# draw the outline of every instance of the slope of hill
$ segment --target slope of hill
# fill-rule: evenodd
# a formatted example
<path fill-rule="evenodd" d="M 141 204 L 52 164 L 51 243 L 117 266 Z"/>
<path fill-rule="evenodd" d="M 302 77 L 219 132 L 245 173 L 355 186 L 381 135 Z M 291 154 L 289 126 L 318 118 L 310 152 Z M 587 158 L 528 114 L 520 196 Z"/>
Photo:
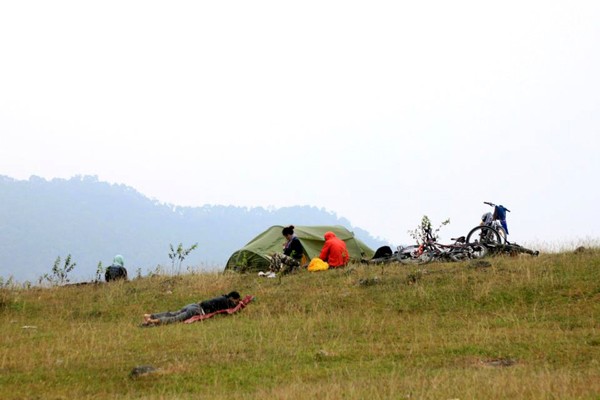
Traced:
<path fill-rule="evenodd" d="M 115 254 L 123 254 L 130 275 L 140 269 L 144 274 L 160 265 L 163 269 L 173 267 L 168 257 L 170 243 L 176 246 L 181 242 L 186 248 L 198 242 L 198 249 L 192 252 L 184 262 L 184 268 L 188 266 L 210 270 L 221 268 L 231 254 L 269 226 L 274 225 L 343 225 L 350 229 L 369 246 L 376 248 L 383 244 L 365 231 L 350 225 L 349 221 L 316 207 L 300 206 L 271 210 L 256 208 L 210 205 L 199 207 L 180 207 L 159 203 L 124 185 L 116 185 L 98 181 L 96 177 L 76 177 L 68 180 L 60 179 L 47 180 L 37 177 L 21 181 L 0 175 L 0 276 L 33 281 L 49 271 L 57 257 L 63 258 L 70 254 L 77 265 L 72 276 L 77 279 L 92 279 L 100 261 L 107 267 Z"/>
<path fill-rule="evenodd" d="M 595 399 L 600 392 L 600 329 L 600 253 L 597 249 L 571 253 L 491 258 L 485 267 L 480 263 L 433 263 L 424 267 L 351 265 L 344 269 L 311 273 L 305 270 L 275 280 L 254 275 L 210 273 L 146 277 L 125 282 L 28 289 L 0 287 L 0 348 L 0 398 L 5 399 L 476 399 Z M 144 313 L 170 310 L 232 290 L 256 296 L 255 300 L 236 315 L 214 317 L 206 321 L 149 328 L 138 327 Z M 144 376 L 132 372 L 156 369 Z"/>

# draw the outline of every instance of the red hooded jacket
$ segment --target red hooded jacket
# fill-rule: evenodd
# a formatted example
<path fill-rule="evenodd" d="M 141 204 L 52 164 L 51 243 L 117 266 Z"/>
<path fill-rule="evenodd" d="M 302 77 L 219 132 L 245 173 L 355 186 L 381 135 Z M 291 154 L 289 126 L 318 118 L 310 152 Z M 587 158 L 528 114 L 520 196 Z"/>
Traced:
<path fill-rule="evenodd" d="M 319 258 L 328 263 L 330 267 L 334 268 L 344 266 L 348 263 L 349 259 L 349 254 L 345 242 L 339 239 L 333 232 L 329 231 L 324 234 L 325 242 L 320 254 Z"/>

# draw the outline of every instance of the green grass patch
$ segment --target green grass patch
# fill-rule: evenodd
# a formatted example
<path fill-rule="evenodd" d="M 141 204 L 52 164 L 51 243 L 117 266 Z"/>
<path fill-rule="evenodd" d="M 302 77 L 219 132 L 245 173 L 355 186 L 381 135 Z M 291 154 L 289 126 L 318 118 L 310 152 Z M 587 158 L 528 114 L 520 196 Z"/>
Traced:
<path fill-rule="evenodd" d="M 563 253 L 530 257 L 502 257 L 490 259 L 491 268 L 471 268 L 468 263 L 432 264 L 418 267 L 397 265 L 377 266 L 352 265 L 345 269 L 311 273 L 304 271 L 278 279 L 265 279 L 252 274 L 243 275 L 210 273 L 179 276 L 157 276 L 107 284 L 22 289 L 0 288 L 0 399 L 124 398 L 163 399 L 263 399 L 267 398 L 288 399 L 374 399 L 585 398 L 597 398 L 600 393 L 600 340 L 598 320 L 600 313 L 600 252 L 591 250 L 577 254 Z M 257 296 L 254 302 L 238 314 L 218 317 L 199 323 L 139 328 L 143 313 L 176 309 L 186 304 L 234 290 Z M 130 372 L 143 364 L 156 368 L 156 372 L 132 378 Z"/>

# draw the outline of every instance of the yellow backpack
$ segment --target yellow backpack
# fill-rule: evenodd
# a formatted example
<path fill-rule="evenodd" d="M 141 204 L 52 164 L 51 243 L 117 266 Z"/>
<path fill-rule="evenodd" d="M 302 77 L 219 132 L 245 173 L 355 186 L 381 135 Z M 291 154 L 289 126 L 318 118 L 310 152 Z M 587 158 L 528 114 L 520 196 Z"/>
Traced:
<path fill-rule="evenodd" d="M 314 257 L 310 262 L 308 266 L 308 271 L 319 271 L 326 270 L 329 268 L 329 264 L 326 262 L 317 257 Z"/>

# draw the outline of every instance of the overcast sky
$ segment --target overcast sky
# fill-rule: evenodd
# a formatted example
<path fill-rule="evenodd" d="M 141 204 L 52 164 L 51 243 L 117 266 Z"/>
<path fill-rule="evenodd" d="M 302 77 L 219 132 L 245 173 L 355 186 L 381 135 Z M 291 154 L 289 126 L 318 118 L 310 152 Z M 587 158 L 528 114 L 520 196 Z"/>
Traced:
<path fill-rule="evenodd" d="M 0 174 L 23 180 L 34 174 L 49 179 L 95 174 L 99 180 L 129 185 L 151 198 L 179 205 L 293 206 L 307 204 L 332 211 L 394 245 L 411 242 L 407 231 L 415 228 L 425 214 L 436 224 L 449 217 L 452 222 L 440 231 L 443 240 L 466 233 L 488 209 L 483 200 L 508 206 L 510 240 L 548 246 L 595 241 L 600 237 L 600 1 L 324 1 L 100 1 L 22 1 L 0 2 Z"/>

